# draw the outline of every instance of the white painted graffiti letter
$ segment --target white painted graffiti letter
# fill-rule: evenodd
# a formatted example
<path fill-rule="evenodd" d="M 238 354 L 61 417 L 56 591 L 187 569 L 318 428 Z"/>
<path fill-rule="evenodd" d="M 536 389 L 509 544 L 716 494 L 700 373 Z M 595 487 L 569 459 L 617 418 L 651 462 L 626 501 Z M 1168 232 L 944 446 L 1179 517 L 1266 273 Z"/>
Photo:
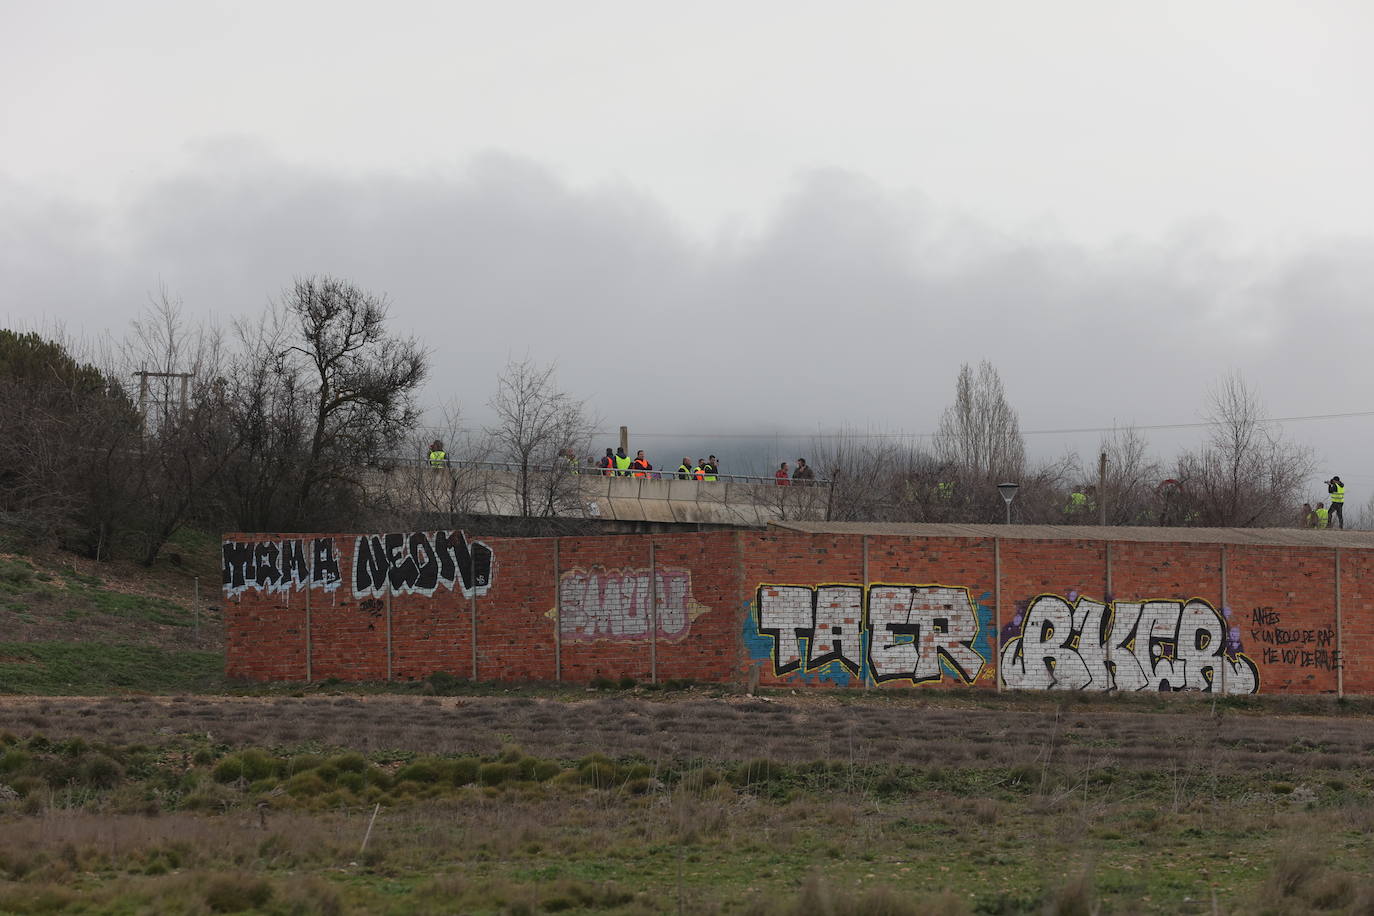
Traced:
<path fill-rule="evenodd" d="M 681 640 L 689 633 L 692 621 L 707 610 L 691 596 L 690 572 L 685 569 L 668 568 L 656 570 L 652 578 L 649 569 L 609 569 L 594 567 L 589 570 L 570 570 L 561 575 L 559 585 L 559 606 L 548 614 L 558 622 L 562 639 L 569 642 L 620 641 L 648 639 L 652 617 L 657 616 L 656 638 L 667 641 Z M 654 598 L 651 603 L 651 586 Z"/>
<path fill-rule="evenodd" d="M 1060 690 L 1183 690 L 1216 691 L 1237 694 L 1258 692 L 1259 678 L 1253 661 L 1233 647 L 1228 651 L 1225 622 L 1212 605 L 1202 599 L 1119 602 L 1107 605 L 1081 598 L 1072 603 L 1057 595 L 1041 595 L 1031 602 L 1020 621 L 1020 633 L 1002 646 L 1001 669 L 1003 680 L 1010 688 Z"/>
<path fill-rule="evenodd" d="M 972 647 L 979 631 L 975 607 L 966 589 L 940 586 L 903 586 L 873 585 L 869 592 L 869 660 L 874 679 L 879 683 L 904 678 L 918 684 L 942 678 L 941 659 L 966 683 L 973 683 L 982 670 L 986 660 Z"/>

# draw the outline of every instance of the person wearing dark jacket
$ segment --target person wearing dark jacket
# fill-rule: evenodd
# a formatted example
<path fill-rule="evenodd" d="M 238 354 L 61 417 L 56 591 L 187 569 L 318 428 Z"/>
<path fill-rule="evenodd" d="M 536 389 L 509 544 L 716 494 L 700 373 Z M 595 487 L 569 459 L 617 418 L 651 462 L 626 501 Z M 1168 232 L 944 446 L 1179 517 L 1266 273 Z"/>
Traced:
<path fill-rule="evenodd" d="M 795 482 L 800 482 L 800 485 L 807 486 L 811 485 L 814 479 L 814 472 L 807 464 L 805 458 L 797 458 L 797 466 L 793 472 L 792 479 Z"/>
<path fill-rule="evenodd" d="M 1344 529 L 1343 514 L 1343 507 L 1345 499 L 1345 487 L 1339 476 L 1333 476 L 1327 483 L 1330 496 L 1330 527 L 1335 527 L 1339 520 L 1339 528 Z"/>

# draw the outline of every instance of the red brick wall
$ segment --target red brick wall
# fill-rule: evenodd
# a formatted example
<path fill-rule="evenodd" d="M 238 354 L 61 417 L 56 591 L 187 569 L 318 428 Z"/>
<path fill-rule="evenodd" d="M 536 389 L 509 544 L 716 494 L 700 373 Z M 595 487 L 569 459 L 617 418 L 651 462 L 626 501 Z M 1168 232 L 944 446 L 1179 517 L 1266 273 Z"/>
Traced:
<path fill-rule="evenodd" d="M 1229 692 L 1374 693 L 1374 557 L 1362 550 L 1342 550 L 1338 628 L 1335 551 L 1329 549 L 1128 542 L 833 535 L 767 531 L 547 539 L 467 538 L 475 558 L 481 541 L 493 552 L 490 582 L 482 577 L 480 560 L 465 580 L 460 567 L 436 584 L 416 572 L 433 558 L 424 545 L 439 538 L 394 539 L 374 595 L 354 592 L 355 534 L 332 535 L 340 582 L 296 564 L 296 580 L 282 581 L 295 541 L 313 558 L 318 535 L 225 535 L 227 674 L 251 680 L 417 680 L 439 671 L 483 680 L 588 682 L 594 678 L 709 681 L 816 687 L 998 688 L 1110 689 L 1224 689 Z"/>

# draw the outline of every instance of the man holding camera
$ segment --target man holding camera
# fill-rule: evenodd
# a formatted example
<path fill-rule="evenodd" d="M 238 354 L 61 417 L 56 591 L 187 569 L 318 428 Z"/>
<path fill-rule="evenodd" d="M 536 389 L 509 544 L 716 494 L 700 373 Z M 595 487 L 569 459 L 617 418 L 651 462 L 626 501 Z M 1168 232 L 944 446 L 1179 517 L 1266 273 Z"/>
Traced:
<path fill-rule="evenodd" d="M 1330 527 L 1336 527 L 1336 522 L 1339 521 L 1339 528 L 1344 529 L 1343 512 L 1343 507 L 1345 499 L 1345 487 L 1339 476 L 1333 476 L 1327 483 L 1330 500 L 1330 507 L 1329 511 L 1330 519 L 1329 523 Z"/>

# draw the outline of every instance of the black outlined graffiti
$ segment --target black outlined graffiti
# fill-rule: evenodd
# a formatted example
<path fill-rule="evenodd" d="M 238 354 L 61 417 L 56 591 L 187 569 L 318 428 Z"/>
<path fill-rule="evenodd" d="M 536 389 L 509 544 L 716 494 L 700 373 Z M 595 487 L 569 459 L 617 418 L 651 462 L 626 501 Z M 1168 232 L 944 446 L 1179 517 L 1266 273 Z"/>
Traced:
<path fill-rule="evenodd" d="M 1223 618 L 1211 604 L 1203 599 L 1100 603 L 1082 598 L 1071 601 L 1058 595 L 1040 595 L 1027 606 L 1017 635 L 1003 643 L 1000 668 L 1005 685 L 1014 688 L 1072 690 L 1170 691 L 1187 690 L 1241 694 L 1258 692 L 1259 676 L 1255 662 L 1239 651 L 1238 639 L 1234 641 Z"/>
<path fill-rule="evenodd" d="M 228 596 L 235 596 L 250 588 L 269 593 L 303 589 L 307 587 L 334 591 L 342 582 L 338 557 L 333 537 L 254 541 L 223 541 L 222 546 L 222 588 Z"/>
<path fill-rule="evenodd" d="M 359 598 L 383 595 L 389 587 L 393 594 L 420 594 L 431 597 L 440 585 L 469 597 L 484 595 L 490 589 L 493 572 L 493 552 L 487 545 L 479 540 L 470 544 L 462 532 L 441 530 L 433 532 L 394 533 L 359 536 L 355 542 L 354 558 L 353 595 Z"/>
<path fill-rule="evenodd" d="M 771 639 L 774 675 L 779 676 L 798 671 L 809 672 L 835 662 L 853 675 L 869 676 L 879 683 L 904 679 L 917 684 L 941 679 L 947 669 L 967 684 L 976 680 L 987 661 L 974 647 L 979 631 L 976 607 L 966 588 L 931 585 L 874 585 L 866 590 L 860 585 L 760 586 L 755 600 L 758 633 Z"/>
<path fill-rule="evenodd" d="M 869 660 L 874 679 L 880 683 L 900 679 L 910 679 L 914 684 L 935 681 L 942 677 L 941 659 L 966 683 L 973 683 L 986 661 L 972 646 L 979 633 L 976 608 L 967 589 L 933 585 L 911 586 L 875 585 L 870 587 L 868 599 Z"/>

